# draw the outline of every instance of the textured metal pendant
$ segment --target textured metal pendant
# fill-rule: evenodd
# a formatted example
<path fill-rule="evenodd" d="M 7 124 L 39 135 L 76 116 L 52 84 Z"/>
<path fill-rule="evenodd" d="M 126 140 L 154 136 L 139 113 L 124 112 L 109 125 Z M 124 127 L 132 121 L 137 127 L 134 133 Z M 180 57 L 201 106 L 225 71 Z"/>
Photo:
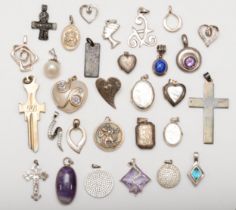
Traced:
<path fill-rule="evenodd" d="M 129 165 L 131 168 L 128 172 L 121 180 L 122 183 L 128 188 L 130 193 L 134 193 L 136 195 L 139 193 L 141 193 L 143 189 L 151 180 L 136 164 L 135 158 L 134 160 L 133 158 L 131 162 L 129 162 Z"/>
<path fill-rule="evenodd" d="M 186 89 L 185 85 L 182 84 L 177 82 L 177 81 L 170 79 L 168 83 L 163 87 L 163 93 L 166 100 L 173 106 L 177 106 L 184 98 L 186 94 Z"/>
<path fill-rule="evenodd" d="M 131 92 L 131 99 L 134 105 L 138 108 L 142 110 L 146 110 L 150 108 L 154 101 L 155 97 L 154 89 L 152 85 L 148 80 L 148 75 L 143 75 L 140 80 L 136 82 Z"/>
<path fill-rule="evenodd" d="M 99 76 L 99 72 L 100 58 L 100 45 L 99 43 L 95 43 L 89 38 L 87 38 L 87 41 L 85 45 L 85 58 L 84 75 L 86 77 L 95 78 Z"/>
<path fill-rule="evenodd" d="M 117 149 L 123 144 L 124 139 L 124 135 L 122 130 L 118 125 L 111 121 L 112 120 L 108 117 L 106 117 L 105 121 L 97 128 L 95 133 L 94 140 L 96 145 L 101 149 L 107 152 L 115 151 Z"/>
<path fill-rule="evenodd" d="M 150 122 L 145 118 L 138 118 L 137 120 L 137 124 L 135 129 L 136 139 L 136 143 L 139 148 L 144 149 L 152 149 L 155 145 L 155 125 L 151 122 Z"/>
<path fill-rule="evenodd" d="M 200 52 L 196 49 L 188 46 L 188 40 L 186 35 L 184 33 L 182 36 L 182 40 L 184 47 L 177 55 L 176 60 L 178 67 L 182 70 L 186 72 L 193 72 L 199 69 L 199 68 L 201 64 L 201 56 Z"/>
<path fill-rule="evenodd" d="M 181 175 L 179 170 L 172 162 L 172 160 L 167 160 L 169 161 L 165 161 L 164 165 L 162 165 L 160 169 L 158 171 L 157 176 L 157 180 L 160 185 L 165 188 L 172 188 L 176 187 L 179 183 L 181 178 Z"/>
<path fill-rule="evenodd" d="M 170 146 L 174 146 L 178 145 L 181 141 L 183 136 L 183 133 L 181 127 L 178 125 L 179 119 L 178 117 L 174 118 L 171 118 L 169 123 L 168 124 L 165 128 L 163 133 L 165 142 Z"/>
<path fill-rule="evenodd" d="M 137 62 L 137 59 L 135 55 L 131 54 L 128 52 L 124 52 L 124 54 L 120 56 L 119 55 L 118 61 L 117 61 L 120 68 L 122 70 L 126 73 L 130 73 L 135 67 Z"/>
<path fill-rule="evenodd" d="M 100 166 L 92 164 L 93 171 L 91 172 L 90 172 L 85 180 L 84 184 L 86 192 L 91 196 L 95 198 L 102 198 L 106 197 L 112 192 L 114 185 L 114 183 L 112 175 L 108 172 L 104 170 L 102 170 Z"/>
<path fill-rule="evenodd" d="M 64 48 L 65 49 L 71 51 L 75 50 L 79 45 L 80 41 L 80 33 L 79 29 L 75 26 L 72 15 L 71 17 L 70 15 L 70 24 L 64 28 L 62 33 L 61 38 L 62 45 Z"/>
<path fill-rule="evenodd" d="M 103 98 L 108 104 L 114 108 L 116 108 L 115 103 L 115 97 L 117 93 L 120 90 L 121 86 L 121 81 L 116 78 L 112 77 L 107 80 L 100 78 L 96 80 L 96 86 L 98 91 Z"/>
<path fill-rule="evenodd" d="M 217 26 L 211 25 L 207 25 L 205 24 L 200 26 L 198 31 L 199 35 L 207 47 L 209 47 L 218 37 L 219 32 L 219 28 Z"/>

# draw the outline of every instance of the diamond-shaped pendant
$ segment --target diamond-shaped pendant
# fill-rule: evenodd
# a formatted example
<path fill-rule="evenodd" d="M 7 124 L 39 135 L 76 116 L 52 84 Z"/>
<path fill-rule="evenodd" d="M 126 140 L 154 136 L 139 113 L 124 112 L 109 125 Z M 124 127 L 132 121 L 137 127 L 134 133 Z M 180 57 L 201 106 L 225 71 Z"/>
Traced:
<path fill-rule="evenodd" d="M 188 172 L 188 176 L 192 183 L 196 186 L 199 184 L 204 177 L 205 176 L 204 172 L 200 166 L 198 162 L 199 156 L 198 152 L 195 152 L 194 155 L 194 163 L 189 173 Z"/>

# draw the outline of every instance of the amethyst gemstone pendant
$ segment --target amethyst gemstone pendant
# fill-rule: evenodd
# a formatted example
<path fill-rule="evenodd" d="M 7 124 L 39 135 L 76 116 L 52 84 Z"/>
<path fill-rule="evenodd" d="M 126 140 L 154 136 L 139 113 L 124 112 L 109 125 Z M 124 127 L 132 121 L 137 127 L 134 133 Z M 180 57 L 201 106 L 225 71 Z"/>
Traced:
<path fill-rule="evenodd" d="M 182 35 L 182 40 L 184 47 L 177 55 L 176 61 L 179 68 L 184 71 L 187 72 L 193 72 L 197 70 L 200 67 L 201 63 L 201 56 L 200 52 L 196 49 L 188 46 L 188 39 L 186 35 L 184 35 L 186 34 Z"/>
<path fill-rule="evenodd" d="M 131 159 L 133 160 L 128 164 L 132 167 L 131 168 L 127 174 L 121 179 L 121 182 L 125 184 L 129 190 L 130 193 L 134 193 L 136 195 L 141 192 L 146 185 L 151 179 L 144 173 L 141 170 L 136 164 L 135 159 Z"/>
<path fill-rule="evenodd" d="M 64 167 L 62 167 L 59 171 L 57 175 L 56 182 L 56 188 L 57 196 L 59 200 L 62 204 L 70 204 L 73 200 L 75 196 L 76 192 L 77 181 L 76 180 L 76 174 L 73 168 L 69 167 L 73 164 L 73 161 L 69 158 L 65 158 L 63 162 L 64 162 Z"/>

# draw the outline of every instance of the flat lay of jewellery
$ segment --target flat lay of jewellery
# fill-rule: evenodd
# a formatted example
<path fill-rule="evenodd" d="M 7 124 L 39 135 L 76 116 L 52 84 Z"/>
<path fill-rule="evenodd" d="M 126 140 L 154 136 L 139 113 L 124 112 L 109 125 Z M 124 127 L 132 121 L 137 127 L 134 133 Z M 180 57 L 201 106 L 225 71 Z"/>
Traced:
<path fill-rule="evenodd" d="M 52 79 L 53 79 L 59 76 L 60 72 L 61 65 L 60 64 L 60 63 L 57 58 L 57 55 L 54 48 L 49 51 L 50 56 L 51 54 L 52 56 L 52 58 L 48 60 L 48 61 L 44 66 L 44 72 L 47 78 Z"/>
<path fill-rule="evenodd" d="M 56 120 L 59 115 L 59 112 L 55 111 L 53 117 L 53 119 L 49 126 L 48 131 L 48 137 L 50 140 L 54 140 L 57 136 L 57 145 L 61 152 L 62 151 L 63 153 L 62 143 L 63 133 L 63 129 L 60 127 L 56 127 L 55 129 L 55 126 L 57 122 Z"/>
<path fill-rule="evenodd" d="M 216 26 L 212 25 L 208 25 L 204 24 L 205 25 L 201 25 L 198 30 L 198 33 L 200 37 L 203 41 L 208 48 L 218 37 L 219 33 L 219 28 Z"/>
<path fill-rule="evenodd" d="M 166 74 L 168 69 L 168 65 L 166 61 L 162 58 L 166 51 L 166 45 L 158 45 L 157 47 L 158 57 L 153 63 L 153 71 L 156 75 L 161 76 L 165 75 Z"/>
<path fill-rule="evenodd" d="M 23 44 L 15 45 L 13 47 L 11 54 L 11 56 L 13 59 L 17 64 L 22 72 L 27 72 L 32 70 L 32 66 L 38 61 L 38 56 L 33 53 L 27 45 L 27 36 L 25 35 L 23 39 Z"/>
<path fill-rule="evenodd" d="M 99 43 L 94 43 L 92 39 L 88 38 L 86 39 L 85 48 L 85 57 L 84 72 L 84 76 L 90 78 L 95 78 L 99 77 L 100 59 L 100 48 L 101 48 Z"/>
<path fill-rule="evenodd" d="M 104 40 L 108 40 L 110 42 L 111 48 L 112 49 L 113 49 L 118 46 L 121 42 L 115 39 L 114 40 L 113 34 L 117 32 L 120 27 L 120 26 L 117 22 L 117 20 L 111 19 L 109 20 L 107 20 L 103 29 L 103 38 Z"/>
<path fill-rule="evenodd" d="M 201 65 L 201 60 L 202 60 L 200 52 L 196 49 L 188 46 L 188 39 L 186 34 L 183 34 L 182 36 L 182 40 L 184 47 L 177 55 L 176 60 L 178 67 L 182 70 L 186 72 L 194 72 L 199 69 L 199 68 Z"/>
<path fill-rule="evenodd" d="M 163 91 L 164 97 L 173 107 L 177 106 L 184 98 L 186 94 L 186 89 L 185 85 L 178 82 L 174 80 L 170 79 L 167 84 L 163 87 Z"/>
<path fill-rule="evenodd" d="M 120 55 L 117 61 L 120 68 L 122 70 L 126 73 L 128 74 L 133 71 L 136 65 L 137 61 L 137 59 L 135 55 L 134 54 L 130 54 L 130 53 L 126 51 L 121 55 Z"/>
<path fill-rule="evenodd" d="M 92 164 L 92 167 L 93 171 L 88 174 L 84 182 L 85 191 L 91 196 L 95 198 L 102 198 L 106 197 L 112 192 L 114 185 L 114 183 L 112 175 L 108 172 L 100 168 L 102 167 L 94 164 Z"/>
<path fill-rule="evenodd" d="M 135 128 L 136 144 L 139 148 L 144 149 L 152 149 L 155 145 L 155 125 L 151 122 L 149 122 L 147 118 L 137 118 L 137 124 Z"/>
<path fill-rule="evenodd" d="M 28 131 L 28 145 L 30 149 L 34 152 L 37 152 L 39 147 L 38 132 L 38 122 L 40 119 L 40 113 L 44 113 L 46 111 L 46 107 L 45 104 L 38 104 L 37 100 L 36 99 L 36 93 L 39 87 L 39 86 L 36 82 L 36 78 L 32 76 L 28 76 L 23 79 L 23 85 L 27 93 L 27 99 L 26 103 L 22 104 L 21 102 L 19 105 L 19 111 L 20 113 L 24 113 L 25 119 L 27 123 Z"/>
<path fill-rule="evenodd" d="M 152 180 L 137 166 L 136 161 L 135 159 L 132 159 L 130 163 L 129 161 L 129 165 L 131 168 L 128 172 L 123 178 L 122 176 L 121 182 L 128 188 L 130 193 L 134 193 L 136 195 L 142 192 L 143 188 Z"/>
<path fill-rule="evenodd" d="M 97 8 L 95 6 L 91 5 L 83 5 L 81 6 L 79 11 L 82 18 L 89 24 L 90 24 L 95 21 L 96 17 L 97 19 L 98 13 L 99 13 Z"/>
<path fill-rule="evenodd" d="M 62 80 L 56 83 L 53 87 L 52 93 L 54 101 L 57 107 L 58 108 L 63 111 L 67 113 L 71 113 L 76 111 L 80 108 L 82 107 L 86 100 L 88 95 L 88 90 L 86 85 L 82 81 L 78 80 L 76 76 L 73 76 L 66 81 Z"/>
<path fill-rule="evenodd" d="M 171 118 L 169 123 L 166 126 L 163 133 L 164 139 L 167 144 L 167 145 L 172 146 L 176 146 L 181 142 L 183 137 L 183 133 L 181 128 L 178 123 L 179 123 L 179 118 L 177 117 L 173 117 L 175 118 Z"/>
<path fill-rule="evenodd" d="M 38 39 L 40 40 L 44 40 L 44 41 L 48 40 L 48 34 L 49 30 L 55 30 L 57 29 L 57 25 L 56 23 L 52 23 L 48 22 L 49 20 L 49 15 L 47 11 L 48 7 L 47 5 L 42 5 L 41 12 L 39 15 L 39 21 L 33 21 L 31 24 L 31 28 L 34 29 L 38 29 L 39 31 L 39 35 Z"/>
<path fill-rule="evenodd" d="M 99 93 L 102 97 L 108 104 L 114 108 L 116 108 L 115 101 L 115 97 L 118 92 L 119 91 L 121 87 L 121 83 L 120 80 L 114 77 L 111 77 L 106 80 L 100 78 L 96 80 L 96 87 Z"/>
<path fill-rule="evenodd" d="M 64 166 L 58 171 L 56 179 L 56 192 L 58 200 L 63 204 L 66 205 L 70 204 L 73 201 L 76 194 L 77 186 L 77 178 L 75 170 L 70 166 L 74 164 L 74 162 L 69 158 L 67 157 L 63 159 L 63 162 Z"/>
<path fill-rule="evenodd" d="M 161 166 L 157 173 L 157 180 L 161 187 L 162 186 L 164 188 L 172 188 L 176 187 L 179 183 L 181 178 L 181 175 L 178 167 L 174 165 L 172 160 L 168 160 L 163 163 L 165 164 Z"/>
<path fill-rule="evenodd" d="M 205 175 L 204 171 L 202 169 L 199 164 L 199 154 L 198 152 L 194 152 L 194 156 L 193 154 L 194 159 L 194 163 L 191 169 L 188 174 L 188 176 L 190 180 L 193 184 L 195 186 L 196 186 L 201 182 Z"/>
<path fill-rule="evenodd" d="M 48 177 L 48 174 L 42 170 L 39 166 L 39 162 L 36 160 L 34 160 L 33 164 L 34 164 L 31 169 L 26 172 L 23 176 L 23 178 L 27 181 L 32 181 L 33 183 L 33 195 L 32 193 L 31 198 L 35 201 L 37 201 L 42 197 L 40 193 L 39 192 L 39 184 L 40 180 L 41 180 L 45 181 Z"/>
<path fill-rule="evenodd" d="M 141 6 L 138 10 L 138 14 L 136 18 L 135 23 L 137 25 L 137 29 L 136 27 L 132 27 L 132 32 L 128 39 L 128 43 L 129 47 L 134 48 L 144 46 L 152 47 L 156 46 L 157 42 L 157 40 L 156 36 L 152 34 L 153 32 L 153 30 L 149 28 L 147 20 L 145 16 L 146 15 L 150 13 L 150 11 L 142 7 Z"/>
<path fill-rule="evenodd" d="M 71 51 L 75 50 L 79 46 L 81 37 L 79 29 L 75 26 L 73 17 L 71 14 L 69 17 L 70 22 L 63 30 L 61 36 L 61 41 L 62 45 L 66 50 Z"/>
<path fill-rule="evenodd" d="M 75 151 L 76 153 L 80 154 L 86 142 L 86 139 L 87 137 L 85 129 L 80 126 L 80 121 L 79 119 L 75 119 L 73 122 L 73 126 L 67 131 L 67 142 L 71 149 Z M 75 131 L 78 130 L 81 134 L 80 140 L 76 142 L 72 139 L 71 135 L 73 131 Z"/>
<path fill-rule="evenodd" d="M 175 32 L 179 31 L 182 27 L 183 23 L 182 22 L 182 18 L 174 13 L 173 14 L 172 6 L 169 6 L 168 10 L 168 14 L 164 17 L 163 24 L 164 27 L 166 31 L 171 32 Z M 176 25 L 172 26 L 168 23 L 169 18 L 171 18 L 171 17 L 176 19 L 177 22 Z"/>
<path fill-rule="evenodd" d="M 94 137 L 95 144 L 102 150 L 107 152 L 111 152 L 116 150 L 117 149 L 123 144 L 124 140 L 124 134 L 121 128 L 116 123 L 112 122 L 110 118 L 108 117 L 106 117 L 104 121 L 96 130 Z"/>
<path fill-rule="evenodd" d="M 153 103 L 155 98 L 155 94 L 154 89 L 152 85 L 148 80 L 149 76 L 147 75 L 143 75 L 140 80 L 136 82 L 131 91 L 131 99 L 133 103 L 138 109 L 143 110 L 147 110 L 151 107 Z"/>
<path fill-rule="evenodd" d="M 218 108 L 224 109 L 228 109 L 229 107 L 229 99 L 225 98 L 215 98 L 214 93 L 214 84 L 212 79 L 209 73 L 208 72 L 204 74 L 205 81 L 204 86 L 204 94 L 203 98 L 189 98 L 189 107 L 192 108 L 202 108 L 203 110 L 203 127 L 204 131 L 203 132 L 204 144 L 214 144 L 214 110 Z"/>

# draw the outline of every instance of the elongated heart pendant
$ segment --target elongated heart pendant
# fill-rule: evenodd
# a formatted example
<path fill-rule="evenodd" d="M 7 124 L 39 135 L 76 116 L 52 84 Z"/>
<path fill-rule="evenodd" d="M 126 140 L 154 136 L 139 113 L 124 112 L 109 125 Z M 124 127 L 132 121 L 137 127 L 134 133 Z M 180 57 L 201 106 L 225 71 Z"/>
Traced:
<path fill-rule="evenodd" d="M 96 82 L 96 86 L 100 94 L 109 105 L 110 105 L 114 108 L 116 108 L 115 104 L 114 99 L 118 91 L 120 90 L 121 86 L 121 81 L 116 78 L 110 77 L 107 81 L 101 78 L 97 79 Z"/>
<path fill-rule="evenodd" d="M 98 14 L 98 9 L 92 5 L 82 5 L 80 8 L 80 14 L 83 19 L 89 24 L 90 24 L 97 18 Z"/>
<path fill-rule="evenodd" d="M 177 81 L 170 79 L 168 83 L 163 87 L 163 93 L 166 100 L 173 106 L 175 106 L 179 104 L 184 98 L 186 94 L 186 87 L 182 84 L 177 82 Z"/>
<path fill-rule="evenodd" d="M 207 47 L 209 47 L 218 37 L 219 32 L 219 28 L 217 26 L 211 25 L 207 25 L 205 24 L 200 26 L 198 31 L 199 35 Z"/>
<path fill-rule="evenodd" d="M 130 52 L 124 52 L 124 54 L 119 57 L 118 60 L 118 64 L 121 70 L 122 70 L 126 73 L 130 73 L 135 67 L 137 62 L 137 59 L 135 55 L 131 54 L 128 53 Z"/>

